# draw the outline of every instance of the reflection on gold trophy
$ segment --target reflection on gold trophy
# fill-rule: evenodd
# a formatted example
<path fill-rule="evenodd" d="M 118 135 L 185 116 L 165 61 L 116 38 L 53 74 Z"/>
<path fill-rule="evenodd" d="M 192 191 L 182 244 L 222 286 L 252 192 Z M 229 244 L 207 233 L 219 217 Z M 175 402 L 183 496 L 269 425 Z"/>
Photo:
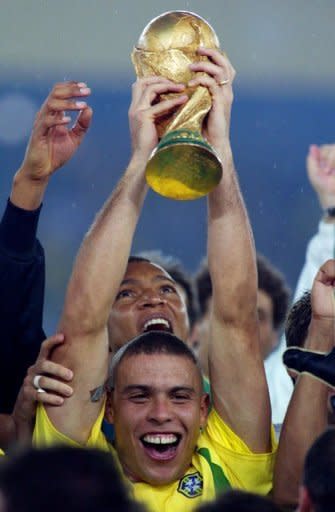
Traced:
<path fill-rule="evenodd" d="M 150 187 L 161 195 L 175 199 L 185 200 L 198 198 L 210 192 L 220 181 L 222 174 L 221 162 L 213 149 L 201 134 L 202 123 L 211 106 L 211 97 L 206 87 L 199 86 L 185 90 L 189 98 L 187 103 L 177 108 L 171 115 L 160 118 L 157 125 L 160 141 L 149 159 L 146 169 L 146 178 Z M 200 46 L 211 48 L 219 48 L 219 41 L 212 27 L 201 17 L 193 13 L 185 11 L 172 11 L 163 14 L 152 20 L 144 29 L 131 55 L 138 78 L 156 75 L 163 76 L 177 83 L 187 84 L 196 74 L 189 69 L 189 65 L 196 61 L 208 59 L 198 55 L 197 50 Z M 161 95 L 162 100 L 174 96 L 173 94 Z"/>

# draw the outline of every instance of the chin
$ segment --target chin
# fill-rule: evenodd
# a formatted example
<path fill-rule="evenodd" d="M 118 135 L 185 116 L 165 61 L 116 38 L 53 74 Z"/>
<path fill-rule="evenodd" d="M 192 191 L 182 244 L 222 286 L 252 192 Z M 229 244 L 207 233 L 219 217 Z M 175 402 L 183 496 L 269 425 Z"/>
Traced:
<path fill-rule="evenodd" d="M 160 467 L 152 468 L 152 470 L 149 469 L 146 473 L 141 475 L 141 480 L 142 480 L 151 485 L 156 486 L 168 485 L 180 479 L 185 474 L 184 468 L 179 467 L 164 467 L 162 464 Z"/>

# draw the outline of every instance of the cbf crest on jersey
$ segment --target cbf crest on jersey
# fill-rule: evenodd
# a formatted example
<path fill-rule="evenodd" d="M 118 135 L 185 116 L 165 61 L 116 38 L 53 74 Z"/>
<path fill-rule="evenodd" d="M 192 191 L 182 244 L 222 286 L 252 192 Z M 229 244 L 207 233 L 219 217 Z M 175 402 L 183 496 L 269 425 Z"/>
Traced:
<path fill-rule="evenodd" d="M 194 472 L 196 473 L 188 474 L 180 480 L 178 488 L 178 492 L 179 492 L 188 498 L 194 498 L 202 495 L 203 487 L 203 476 L 198 472 Z"/>

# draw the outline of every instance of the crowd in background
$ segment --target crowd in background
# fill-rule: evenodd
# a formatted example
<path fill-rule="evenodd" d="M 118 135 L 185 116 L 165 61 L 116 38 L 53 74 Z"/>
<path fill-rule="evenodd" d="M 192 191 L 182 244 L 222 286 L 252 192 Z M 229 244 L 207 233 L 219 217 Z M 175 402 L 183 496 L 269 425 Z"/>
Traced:
<path fill-rule="evenodd" d="M 55 86 L 38 113 L 22 165 L 13 178 L 12 190 L 0 224 L 0 253 L 1 285 L 0 314 L 2 329 L 1 355 L 0 446 L 5 454 L 0 469 L 0 510 L 10 512 L 45 508 L 71 510 L 192 510 L 276 510 L 280 507 L 297 507 L 302 511 L 330 511 L 334 497 L 333 475 L 335 436 L 330 427 L 334 420 L 335 394 L 330 391 L 335 385 L 333 358 L 335 308 L 334 304 L 335 145 L 310 146 L 306 160 L 309 179 L 324 212 L 317 233 L 311 238 L 292 303 L 284 275 L 261 254 L 256 254 L 247 214 L 239 188 L 229 144 L 229 127 L 234 71 L 227 57 L 203 49 L 211 64 L 197 64 L 210 78 L 197 78 L 215 100 L 205 134 L 221 156 L 224 170 L 222 181 L 208 199 L 208 257 L 203 258 L 195 275 L 189 275 L 179 260 L 158 250 L 140 253 L 130 258 L 131 244 L 146 192 L 144 167 L 157 140 L 154 119 L 189 100 L 182 94 L 156 104 L 155 99 L 163 92 L 183 93 L 183 87 L 163 79 L 138 81 L 133 90 L 130 118 L 132 156 L 127 170 L 85 237 L 73 269 L 57 334 L 48 338 L 43 329 L 45 253 L 36 235 L 44 196 L 52 174 L 75 154 L 91 123 L 92 111 L 87 102 L 91 92 L 85 82 L 63 82 Z M 66 111 L 79 112 L 72 128 Z M 138 411 L 146 409 L 139 423 L 134 422 Z"/>

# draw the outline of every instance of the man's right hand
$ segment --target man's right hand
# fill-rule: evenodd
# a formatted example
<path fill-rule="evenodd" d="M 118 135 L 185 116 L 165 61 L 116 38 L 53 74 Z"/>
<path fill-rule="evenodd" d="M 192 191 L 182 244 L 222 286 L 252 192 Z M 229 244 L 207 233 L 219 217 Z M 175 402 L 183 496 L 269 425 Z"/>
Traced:
<path fill-rule="evenodd" d="M 308 176 L 312 186 L 318 195 L 321 207 L 326 208 L 335 207 L 335 144 L 321 145 L 323 146 L 312 145 L 310 146 L 306 161 Z"/>

